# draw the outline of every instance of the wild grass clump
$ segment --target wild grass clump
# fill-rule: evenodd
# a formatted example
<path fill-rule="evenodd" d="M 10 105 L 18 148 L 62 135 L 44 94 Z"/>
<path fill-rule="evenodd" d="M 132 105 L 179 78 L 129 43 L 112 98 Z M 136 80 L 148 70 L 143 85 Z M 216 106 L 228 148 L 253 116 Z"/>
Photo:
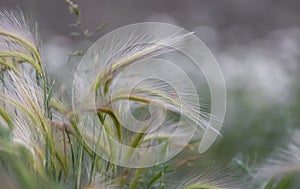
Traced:
<path fill-rule="evenodd" d="M 94 109 L 89 109 L 85 104 L 75 111 L 72 106 L 56 96 L 54 79 L 49 76 L 41 54 L 41 45 L 35 22 L 19 10 L 12 10 L 0 9 L 0 137 L 0 188 L 82 188 L 184 188 L 188 189 L 203 188 L 209 189 L 226 188 L 251 188 L 251 182 L 245 184 L 243 178 L 251 173 L 241 173 L 237 176 L 236 172 L 228 168 L 220 168 L 209 165 L 206 169 L 198 174 L 187 174 L 185 178 L 178 179 L 175 175 L 181 171 L 180 167 L 198 159 L 183 159 L 178 167 L 171 161 L 150 167 L 134 168 L 120 166 L 102 158 L 99 154 L 109 153 L 109 158 L 113 158 L 115 147 L 104 137 L 103 132 L 108 133 L 108 137 L 112 137 L 121 142 L 125 143 L 134 149 L 138 147 L 146 147 L 151 144 L 163 143 L 165 138 L 168 138 L 173 125 L 182 109 L 187 121 L 183 123 L 195 122 L 199 123 L 198 116 L 208 116 L 187 100 L 182 108 L 180 104 L 182 99 L 177 98 L 173 88 L 158 81 L 145 83 L 131 91 L 129 98 L 136 103 L 136 110 L 142 111 L 149 106 L 158 107 L 164 110 L 164 112 L 157 111 L 154 118 L 158 118 L 163 113 L 167 118 L 164 131 L 150 135 L 135 134 L 123 128 L 120 122 L 126 112 L 123 105 L 118 109 L 113 109 L 111 104 L 124 98 L 123 94 L 127 85 L 143 76 L 154 74 L 165 67 L 155 64 L 149 65 L 148 69 L 139 76 L 125 77 L 121 79 L 112 99 L 105 98 L 111 91 L 111 83 L 115 82 L 114 78 L 123 73 L 124 69 L 133 64 L 138 60 L 145 59 L 168 53 L 172 49 L 152 44 L 138 46 L 137 42 L 124 39 L 126 43 L 136 44 L 130 50 L 118 45 L 122 39 L 114 41 L 115 46 L 110 46 L 106 48 L 115 48 L 111 53 L 122 51 L 117 57 L 107 54 L 100 56 L 101 61 L 107 62 L 91 85 L 97 105 Z M 299 159 L 293 157 L 284 162 L 276 163 L 280 170 L 289 172 L 299 167 Z M 175 34 L 161 40 L 169 45 L 180 45 L 186 35 Z M 81 24 L 79 7 L 71 1 L 67 1 L 71 10 L 78 16 L 77 27 Z M 166 76 L 184 89 L 184 85 L 175 71 Z M 293 150 L 298 151 L 299 143 L 286 148 L 294 154 Z M 268 171 L 273 165 L 269 165 L 260 173 L 269 175 Z M 133 151 L 127 151 L 128 162 L 133 156 Z M 199 127 L 207 127 L 204 117 Z M 157 119 L 148 121 L 153 125 L 158 124 Z M 193 152 L 194 148 L 192 144 L 188 144 L 187 148 Z M 272 179 L 267 187 L 277 185 Z M 147 116 L 136 115 L 142 120 L 146 120 Z M 95 145 L 95 132 L 100 136 Z M 141 127 L 142 131 L 150 128 L 146 125 Z M 286 177 L 279 185 L 283 185 L 287 182 Z M 136 40 L 146 36 L 142 35 L 132 39 Z M 167 150 L 162 150 L 160 155 L 164 156 Z M 190 93 L 183 93 L 188 100 Z M 267 182 L 275 176 L 273 175 L 267 178 Z M 79 80 L 74 84 L 82 85 Z M 131 69 L 141 70 L 139 67 Z"/>

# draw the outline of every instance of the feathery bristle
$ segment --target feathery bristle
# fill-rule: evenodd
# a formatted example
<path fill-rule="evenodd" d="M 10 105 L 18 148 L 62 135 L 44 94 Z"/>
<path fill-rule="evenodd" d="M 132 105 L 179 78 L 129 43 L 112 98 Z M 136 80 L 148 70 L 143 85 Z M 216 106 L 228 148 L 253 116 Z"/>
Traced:
<path fill-rule="evenodd" d="M 41 57 L 39 47 L 39 40 L 36 26 L 33 21 L 29 17 L 24 15 L 21 10 L 14 10 L 0 9 L 0 55 L 1 59 L 0 63 L 6 67 L 10 68 L 16 72 L 18 72 L 18 63 L 26 62 L 32 64 L 35 68 L 40 74 L 42 72 L 41 63 Z"/>
<path fill-rule="evenodd" d="M 9 40 L 8 37 L 3 34 L 4 32 L 7 33 L 17 36 L 26 40 L 37 47 L 38 47 L 39 39 L 36 25 L 34 21 L 28 16 L 24 15 L 20 9 L 18 10 L 14 10 L 0 9 L 0 36 L 2 36 L 1 44 L 5 43 L 4 39 Z M 8 45 L 10 44 L 5 44 Z"/>
<path fill-rule="evenodd" d="M 179 189 L 183 188 L 186 189 L 202 188 L 211 189 L 239 189 L 243 188 L 240 180 L 241 178 L 237 176 L 237 173 L 228 168 L 220 167 L 210 167 L 201 172 L 200 174 L 196 175 L 195 173 L 186 175 L 183 179 L 182 179 L 176 182 L 179 183 L 172 188 Z"/>
<path fill-rule="evenodd" d="M 0 92 L 1 99 L 0 101 L 2 105 L 10 116 L 13 121 L 12 136 L 12 140 L 16 143 L 20 144 L 24 146 L 30 151 L 31 151 L 34 157 L 40 156 L 44 143 L 41 123 L 46 119 L 42 117 L 44 114 L 43 99 L 43 92 L 41 88 L 34 83 L 29 75 L 25 73 L 22 73 L 22 76 L 17 76 L 13 71 L 8 71 L 8 77 L 3 78 L 5 84 Z"/>
<path fill-rule="evenodd" d="M 291 136 L 291 140 L 286 146 L 279 149 L 275 151 L 275 153 L 269 157 L 266 161 L 261 167 L 257 169 L 256 177 L 254 177 L 258 179 L 265 178 L 270 179 L 275 176 L 280 176 L 286 174 L 297 172 L 300 172 L 300 130 L 295 130 L 297 131 L 293 131 L 293 133 Z"/>

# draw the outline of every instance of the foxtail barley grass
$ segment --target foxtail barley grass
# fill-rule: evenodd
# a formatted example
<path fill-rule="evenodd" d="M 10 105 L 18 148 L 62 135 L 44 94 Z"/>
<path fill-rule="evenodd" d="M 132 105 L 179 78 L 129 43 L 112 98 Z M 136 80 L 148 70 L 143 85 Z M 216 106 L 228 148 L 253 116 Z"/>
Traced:
<path fill-rule="evenodd" d="M 167 36 L 162 33 L 156 33 L 150 27 L 143 30 L 148 32 L 133 31 L 133 34 L 127 33 L 128 38 L 120 35 L 113 39 L 104 41 L 102 48 L 98 50 L 94 58 L 102 63 L 96 66 L 86 63 L 77 73 L 74 83 L 75 87 L 92 86 L 86 91 L 78 90 L 73 102 L 76 109 L 55 96 L 55 84 L 49 77 L 41 55 L 41 47 L 36 24 L 30 17 L 26 16 L 19 10 L 10 11 L 5 9 L 0 9 L 0 146 L 0 188 L 87 188 L 184 188 L 188 189 L 201 188 L 211 189 L 224 188 L 241 188 L 237 178 L 222 169 L 212 169 L 195 176 L 186 178 L 170 184 L 165 179 L 165 175 L 169 173 L 167 163 L 147 168 L 142 166 L 137 169 L 116 165 L 113 161 L 119 158 L 120 153 L 126 157 L 124 162 L 133 163 L 137 161 L 142 165 L 151 158 L 151 153 L 142 158 L 134 155 L 139 150 L 155 144 L 162 144 L 158 156 L 165 158 L 172 146 L 168 142 L 177 122 L 179 113 L 184 117 L 180 122 L 183 126 L 176 137 L 184 138 L 189 134 L 185 125 L 196 124 L 198 129 L 203 131 L 210 126 L 207 120 L 209 114 L 200 110 L 198 103 L 198 96 L 193 95 L 195 88 L 187 86 L 185 76 L 180 77 L 180 70 L 169 70 L 161 62 L 155 63 L 146 62 L 151 58 L 159 57 L 180 48 L 191 33 L 177 32 Z M 141 112 L 150 107 L 148 114 L 136 115 L 141 122 L 132 122 L 129 116 L 131 110 L 127 108 L 128 100 L 136 110 Z M 129 146 L 130 150 L 120 150 L 110 138 Z M 95 106 L 88 101 L 80 101 L 81 97 L 86 95 L 92 99 Z M 84 78 L 84 72 L 97 76 L 91 80 Z M 151 36 L 162 35 L 161 39 L 151 42 Z M 159 80 L 146 80 L 153 77 L 162 78 L 170 83 Z M 175 141 L 172 145 L 177 146 L 188 145 Z M 162 124 L 164 128 L 152 129 L 157 125 Z M 289 165 L 283 164 L 284 170 L 291 169 Z M 139 133 L 134 134 L 132 128 L 138 128 Z M 212 131 L 219 135 L 218 129 L 211 128 Z M 131 128 L 123 128 L 124 125 L 131 125 Z M 295 148 L 290 145 L 291 151 Z"/>

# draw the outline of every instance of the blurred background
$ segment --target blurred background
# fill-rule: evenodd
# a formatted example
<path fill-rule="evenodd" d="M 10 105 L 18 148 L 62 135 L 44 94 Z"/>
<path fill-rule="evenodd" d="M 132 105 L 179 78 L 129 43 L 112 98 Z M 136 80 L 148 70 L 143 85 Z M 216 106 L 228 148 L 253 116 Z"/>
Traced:
<path fill-rule="evenodd" d="M 219 63 L 226 82 L 228 99 L 226 118 L 221 132 L 223 136 L 219 138 L 216 144 L 204 155 L 204 159 L 228 163 L 234 157 L 248 158 L 258 164 L 273 151 L 287 142 L 291 133 L 300 126 L 300 1 L 296 0 L 285 1 L 281 0 L 229 0 L 225 1 L 197 0 L 165 0 L 161 1 L 139 0 L 116 1 L 112 0 L 79 0 L 74 2 L 78 3 L 82 14 L 83 28 L 87 28 L 91 31 L 95 30 L 97 26 L 107 23 L 106 27 L 90 38 L 91 42 L 108 32 L 122 26 L 138 22 L 153 21 L 175 24 L 195 33 L 210 49 Z M 66 75 L 59 75 L 58 70 L 65 70 L 69 55 L 77 49 L 89 46 L 78 39 L 68 35 L 75 30 L 69 24 L 76 22 L 76 17 L 70 13 L 64 0 L 0 0 L 0 6 L 14 8 L 18 7 L 32 15 L 38 22 L 44 47 L 43 52 L 46 62 L 52 62 L 51 68 L 60 78 Z"/>

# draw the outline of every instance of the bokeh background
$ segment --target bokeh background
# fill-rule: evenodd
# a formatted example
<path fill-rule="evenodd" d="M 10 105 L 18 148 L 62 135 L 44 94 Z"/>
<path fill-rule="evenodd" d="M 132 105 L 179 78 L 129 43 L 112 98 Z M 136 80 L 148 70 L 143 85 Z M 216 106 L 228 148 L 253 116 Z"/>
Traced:
<path fill-rule="evenodd" d="M 300 1 L 296 0 L 285 1 L 281 0 L 229 0 L 225 1 L 197 0 L 153 0 L 129 0 L 125 1 L 107 0 L 79 0 L 74 2 L 78 3 L 82 14 L 83 28 L 87 28 L 92 31 L 101 24 L 108 23 L 106 27 L 92 37 L 90 42 L 118 27 L 138 22 L 153 21 L 175 24 L 195 33 L 209 48 L 216 58 L 224 75 L 228 94 L 228 100 L 226 118 L 221 132 L 223 136 L 219 138 L 215 145 L 201 158 L 214 161 L 228 163 L 235 157 L 248 159 L 258 165 L 276 149 L 286 144 L 291 133 L 300 126 Z M 68 67 L 68 55 L 78 49 L 83 48 L 88 45 L 80 39 L 68 35 L 75 30 L 69 24 L 74 23 L 76 19 L 75 15 L 70 13 L 64 0 L 0 0 L 0 7 L 20 8 L 34 17 L 38 22 L 44 47 L 43 52 L 45 59 L 57 77 L 66 77 L 65 72 L 58 72 Z"/>

